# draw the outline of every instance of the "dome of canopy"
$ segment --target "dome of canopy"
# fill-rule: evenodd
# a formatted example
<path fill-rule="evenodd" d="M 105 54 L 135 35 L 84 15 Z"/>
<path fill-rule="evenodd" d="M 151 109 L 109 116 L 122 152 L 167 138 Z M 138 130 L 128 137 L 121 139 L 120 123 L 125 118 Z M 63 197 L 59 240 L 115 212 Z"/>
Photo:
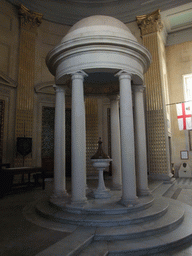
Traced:
<path fill-rule="evenodd" d="M 61 42 L 65 42 L 69 40 L 78 39 L 86 37 L 102 36 L 102 38 L 105 37 L 119 37 L 135 41 L 137 41 L 137 39 L 133 36 L 131 32 L 126 25 L 117 19 L 115 18 L 103 15 L 94 15 L 96 16 L 91 16 L 83 19 L 78 22 L 71 28 L 67 34 L 62 40 Z"/>
<path fill-rule="evenodd" d="M 122 22 L 115 18 L 103 15 L 95 15 L 81 20 L 72 27 L 58 45 L 47 54 L 46 61 L 47 65 L 50 71 L 56 78 L 57 83 L 60 84 L 65 83 L 67 76 L 81 70 L 85 71 L 88 74 L 100 71 L 110 73 L 114 73 L 120 70 L 125 70 L 139 79 L 135 83 L 139 84 L 142 83 L 143 77 L 143 73 L 145 73 L 150 64 L 151 58 L 150 54 L 146 48 L 137 42 L 136 38 L 132 34 L 128 27 Z"/>

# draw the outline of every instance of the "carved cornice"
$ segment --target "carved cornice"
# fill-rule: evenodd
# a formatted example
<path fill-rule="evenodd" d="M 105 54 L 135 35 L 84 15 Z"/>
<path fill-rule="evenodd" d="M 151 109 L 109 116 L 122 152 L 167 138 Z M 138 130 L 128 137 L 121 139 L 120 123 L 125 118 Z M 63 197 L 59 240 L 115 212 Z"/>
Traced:
<path fill-rule="evenodd" d="M 40 13 L 35 12 L 31 11 L 23 5 L 21 4 L 19 8 L 19 12 L 20 22 L 21 27 L 26 29 L 29 30 L 33 29 L 37 27 L 42 23 L 42 19 L 43 15 Z"/>
<path fill-rule="evenodd" d="M 137 23 L 141 31 L 141 36 L 143 36 L 152 33 L 156 32 L 160 32 L 163 28 L 163 25 L 161 21 L 160 9 L 157 10 L 147 15 L 143 15 L 139 16 L 136 17 L 137 21 Z"/>

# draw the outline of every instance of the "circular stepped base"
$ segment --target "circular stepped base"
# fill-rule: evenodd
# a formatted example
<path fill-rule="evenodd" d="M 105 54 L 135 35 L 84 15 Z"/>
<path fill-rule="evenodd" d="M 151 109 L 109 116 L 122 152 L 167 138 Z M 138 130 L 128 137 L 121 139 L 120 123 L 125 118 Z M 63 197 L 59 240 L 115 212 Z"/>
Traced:
<path fill-rule="evenodd" d="M 149 197 L 141 198 L 137 207 L 124 207 L 118 203 L 118 201 L 105 200 L 105 203 L 102 200 L 94 204 L 93 201 L 85 205 L 85 208 L 81 207 L 72 207 L 75 212 L 69 212 L 71 209 L 69 205 L 63 206 L 59 206 L 59 204 L 54 204 L 47 201 L 41 201 L 36 205 L 36 209 L 37 213 L 44 217 L 57 222 L 69 224 L 73 225 L 93 227 L 114 227 L 127 225 L 131 225 L 144 222 L 153 220 L 162 216 L 166 213 L 168 208 L 169 204 L 160 198 L 153 201 L 152 196 Z M 111 210 L 112 214 L 106 214 Z"/>
<path fill-rule="evenodd" d="M 153 203 L 154 199 L 152 196 L 140 197 L 138 200 L 137 204 L 134 205 L 124 206 L 120 203 L 121 197 L 121 192 L 119 191 L 111 191 L 112 196 L 108 199 L 93 199 L 89 196 L 86 203 L 81 205 L 71 203 L 71 201 L 70 197 L 65 198 L 65 200 L 61 199 L 53 198 L 50 199 L 50 204 L 52 204 L 52 206 L 57 207 L 58 210 L 76 214 L 96 214 L 103 215 L 124 214 L 138 211 L 149 208 Z"/>
<path fill-rule="evenodd" d="M 139 223 L 157 218 L 165 214 L 168 208 L 168 204 L 159 199 L 160 200 L 155 200 L 154 204 L 149 208 L 140 211 L 123 214 L 109 215 L 103 214 L 105 215 L 95 214 L 79 214 L 69 213 L 62 210 L 59 210 L 53 207 L 47 202 L 40 202 L 36 205 L 36 209 L 37 213 L 44 217 L 57 222 L 69 224 L 73 225 L 101 227 L 108 227 L 128 225 L 132 224 Z"/>
<path fill-rule="evenodd" d="M 153 220 L 151 219 L 147 221 L 129 225 L 114 227 L 107 227 L 109 228 L 103 227 L 97 228 L 94 238 L 95 241 L 115 241 L 127 239 L 141 238 L 143 237 L 155 235 L 161 233 L 161 232 L 170 231 L 174 229 L 179 226 L 179 224 L 183 221 L 184 217 L 184 210 L 180 209 L 175 210 L 175 208 L 171 205 L 169 205 L 168 211 L 162 216 Z"/>
<path fill-rule="evenodd" d="M 171 251 L 177 247 L 192 240 L 192 207 L 175 200 L 162 197 L 157 198 L 147 197 L 139 198 L 139 204 L 135 206 L 125 207 L 119 204 L 120 194 L 115 192 L 113 197 L 109 200 L 93 200 L 89 198 L 88 203 L 82 206 L 70 205 L 70 199 L 66 202 L 59 200 L 49 200 L 48 198 L 43 201 L 34 202 L 33 205 L 26 207 L 24 213 L 27 219 L 39 225 L 47 225 L 45 227 L 72 233 L 67 237 L 52 246 L 41 252 L 36 256 L 42 256 L 53 255 L 57 256 L 72 255 L 86 256 L 95 255 L 115 255 L 158 255 L 158 253 L 169 250 Z"/>

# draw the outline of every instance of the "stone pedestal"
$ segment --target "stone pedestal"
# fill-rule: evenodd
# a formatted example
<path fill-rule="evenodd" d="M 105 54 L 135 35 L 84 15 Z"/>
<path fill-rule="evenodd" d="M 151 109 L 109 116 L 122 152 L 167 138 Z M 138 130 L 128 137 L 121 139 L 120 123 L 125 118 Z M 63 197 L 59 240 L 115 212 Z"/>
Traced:
<path fill-rule="evenodd" d="M 112 159 L 92 159 L 93 166 L 99 171 L 99 178 L 98 185 L 97 189 L 93 192 L 94 196 L 94 198 L 99 199 L 101 199 L 110 198 L 111 196 L 109 192 L 111 190 L 107 189 L 106 189 L 103 176 L 103 172 L 109 165 L 110 161 L 112 161 Z"/>

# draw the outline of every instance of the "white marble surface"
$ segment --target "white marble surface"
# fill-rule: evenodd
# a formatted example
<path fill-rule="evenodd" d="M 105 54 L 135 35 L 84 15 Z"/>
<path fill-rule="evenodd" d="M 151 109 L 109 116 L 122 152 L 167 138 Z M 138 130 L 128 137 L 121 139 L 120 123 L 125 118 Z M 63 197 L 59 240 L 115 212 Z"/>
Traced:
<path fill-rule="evenodd" d="M 150 247 L 150 255 L 167 256 L 169 255 L 186 256 L 192 255 L 192 250 L 188 243 L 188 245 L 184 245 L 180 239 L 183 237 L 189 236 L 190 240 L 192 239 L 192 208 L 188 205 L 180 201 L 185 200 L 185 195 L 187 195 L 188 204 L 192 194 L 192 181 L 189 183 L 183 182 L 183 184 L 176 183 L 170 187 L 170 184 L 165 184 L 156 189 L 156 199 L 159 190 L 159 197 L 162 193 L 167 196 L 163 198 L 172 206 L 164 216 L 164 221 L 162 217 L 149 222 L 144 222 L 140 225 L 126 230 L 126 227 L 116 227 L 103 228 L 87 227 L 83 227 L 87 236 L 82 232 L 78 232 L 74 225 L 61 224 L 61 226 L 68 226 L 68 230 L 71 230 L 71 235 L 69 235 L 67 240 L 64 239 L 54 245 L 46 250 L 46 254 L 38 254 L 38 256 L 42 255 L 69 255 L 68 248 L 72 254 L 76 251 L 78 256 L 107 255 L 148 255 Z M 90 243 L 94 235 L 105 234 L 113 236 L 116 231 L 116 238 L 118 238 L 118 234 L 123 234 L 123 230 L 127 232 L 139 232 L 145 230 L 149 230 L 149 228 L 160 227 L 164 224 L 169 222 L 169 218 L 176 218 L 179 216 L 176 209 L 185 210 L 185 217 L 181 225 L 180 225 L 175 229 L 170 229 L 161 233 L 154 234 L 151 236 L 135 238 L 136 239 L 115 241 L 114 240 L 108 241 L 95 241 Z M 170 196 L 171 198 L 178 188 L 182 188 L 177 196 L 178 200 L 174 200 L 167 197 Z M 30 207 L 29 207 L 26 215 L 34 221 L 35 213 L 30 213 Z M 168 249 L 168 251 L 160 253 L 160 249 Z M 80 253 L 78 250 L 79 246 L 84 248 Z M 165 186 L 169 189 L 167 193 L 165 193 Z M 77 241 L 73 245 L 74 237 Z M 49 219 L 46 223 L 51 223 Z M 42 223 L 40 219 L 38 223 Z M 53 254 L 58 252 L 61 254 Z M 107 254 L 109 250 L 111 253 Z M 130 252 L 126 252 L 127 249 Z"/>

